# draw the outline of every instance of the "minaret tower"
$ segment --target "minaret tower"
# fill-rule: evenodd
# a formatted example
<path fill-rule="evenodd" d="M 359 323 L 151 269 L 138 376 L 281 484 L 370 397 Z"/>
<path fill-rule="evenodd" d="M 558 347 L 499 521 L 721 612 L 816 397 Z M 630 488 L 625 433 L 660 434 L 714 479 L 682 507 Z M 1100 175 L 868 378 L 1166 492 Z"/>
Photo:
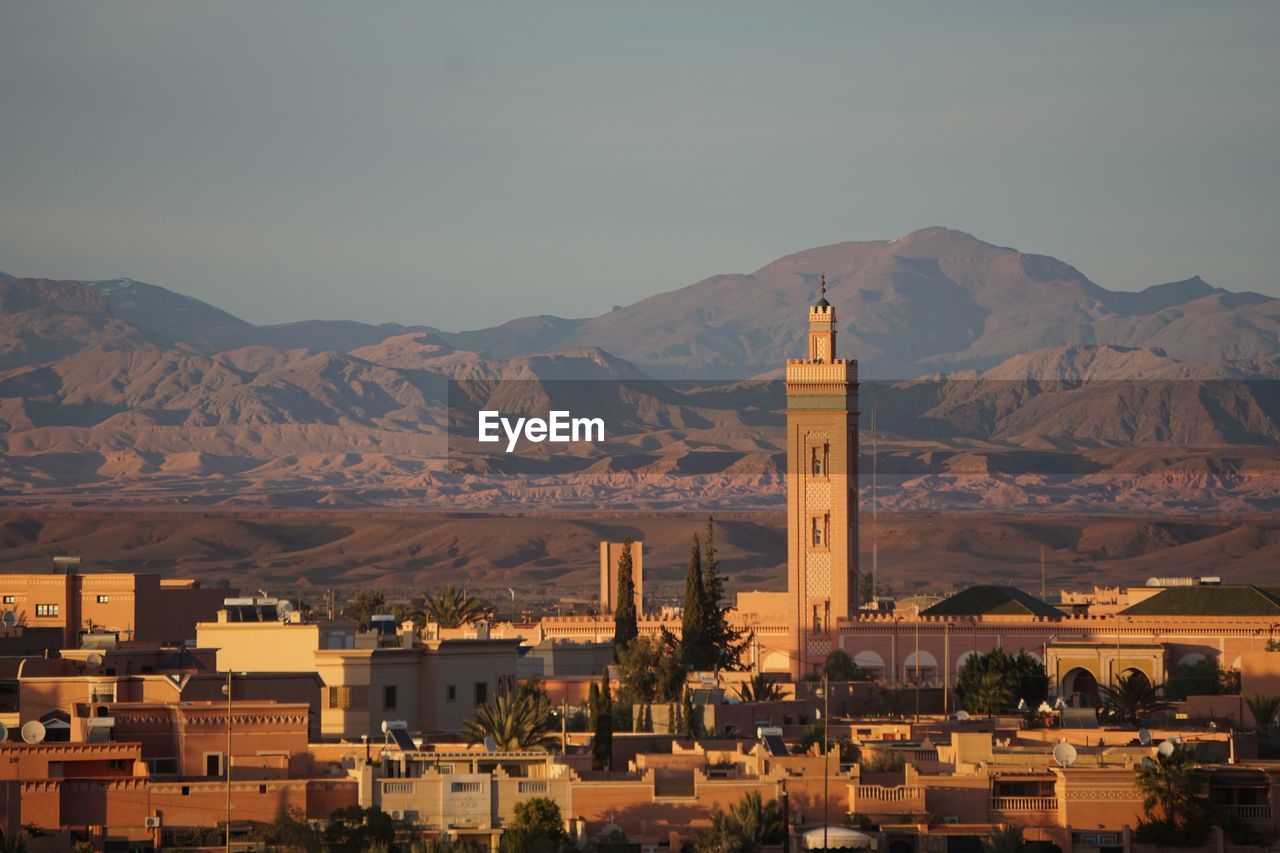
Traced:
<path fill-rule="evenodd" d="M 837 621 L 857 616 L 858 536 L 858 385 L 856 361 L 836 358 L 836 313 L 826 298 L 825 274 L 821 280 L 819 300 L 808 311 L 808 358 L 786 361 L 787 425 L 788 592 L 793 609 L 794 633 L 800 675 L 812 671 L 832 649 Z"/>

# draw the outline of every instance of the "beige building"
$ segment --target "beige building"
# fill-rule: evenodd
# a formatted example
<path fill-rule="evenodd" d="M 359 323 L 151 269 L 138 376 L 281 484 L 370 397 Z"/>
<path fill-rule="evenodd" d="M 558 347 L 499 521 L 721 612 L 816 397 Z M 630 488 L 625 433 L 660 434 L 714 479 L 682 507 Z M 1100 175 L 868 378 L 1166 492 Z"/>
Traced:
<path fill-rule="evenodd" d="M 228 594 L 235 594 L 235 590 L 203 588 L 194 580 L 162 578 L 158 575 L 127 573 L 81 573 L 78 569 L 78 559 L 59 562 L 58 568 L 47 572 L 22 572 L 0 573 L 0 612 L 6 628 L 11 625 L 39 629 L 57 629 L 62 635 L 61 648 L 77 648 L 84 633 L 115 634 L 122 640 L 181 642 L 193 638 L 195 622 L 212 618 Z"/>
<path fill-rule="evenodd" d="M 600 542 L 600 613 L 611 614 L 615 611 L 618 601 L 618 563 L 623 551 L 624 543 L 605 541 Z M 643 540 L 633 540 L 631 543 L 632 571 L 635 593 L 635 603 L 637 615 L 643 613 Z"/>
<path fill-rule="evenodd" d="M 367 632 L 357 635 L 354 622 L 307 623 L 291 621 L 233 621 L 234 611 L 222 610 L 217 621 L 197 625 L 197 645 L 217 650 L 217 670 L 239 672 L 306 672 L 318 674 L 322 682 L 320 734 L 323 738 L 358 739 L 363 735 L 381 741 L 383 722 L 403 720 L 412 733 L 457 733 L 476 710 L 499 692 L 516 687 L 519 639 L 435 639 L 423 641 L 413 623 L 404 623 L 399 634 L 374 637 Z"/>

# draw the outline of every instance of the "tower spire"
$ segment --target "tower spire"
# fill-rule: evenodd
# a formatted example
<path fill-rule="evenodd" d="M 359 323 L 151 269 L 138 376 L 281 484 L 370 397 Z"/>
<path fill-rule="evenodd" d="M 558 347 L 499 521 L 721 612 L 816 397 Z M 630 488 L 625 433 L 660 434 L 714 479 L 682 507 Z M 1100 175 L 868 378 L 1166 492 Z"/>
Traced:
<path fill-rule="evenodd" d="M 825 300 L 826 294 L 826 288 L 825 273 L 822 273 L 820 283 L 820 298 Z"/>

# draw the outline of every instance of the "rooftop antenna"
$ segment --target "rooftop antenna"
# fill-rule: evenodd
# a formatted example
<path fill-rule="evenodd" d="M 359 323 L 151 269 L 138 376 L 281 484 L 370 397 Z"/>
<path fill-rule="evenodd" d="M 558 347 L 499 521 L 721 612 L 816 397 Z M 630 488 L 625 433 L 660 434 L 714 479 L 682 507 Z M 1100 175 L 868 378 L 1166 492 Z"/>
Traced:
<path fill-rule="evenodd" d="M 1078 758 L 1078 751 L 1072 744 L 1065 742 L 1061 742 L 1055 746 L 1052 752 L 1052 756 L 1057 764 L 1065 768 L 1072 766 Z"/>
<path fill-rule="evenodd" d="M 1046 591 L 1045 551 L 1045 547 L 1041 543 L 1040 550 L 1040 563 L 1041 585 L 1041 597 L 1042 601 L 1047 600 Z"/>

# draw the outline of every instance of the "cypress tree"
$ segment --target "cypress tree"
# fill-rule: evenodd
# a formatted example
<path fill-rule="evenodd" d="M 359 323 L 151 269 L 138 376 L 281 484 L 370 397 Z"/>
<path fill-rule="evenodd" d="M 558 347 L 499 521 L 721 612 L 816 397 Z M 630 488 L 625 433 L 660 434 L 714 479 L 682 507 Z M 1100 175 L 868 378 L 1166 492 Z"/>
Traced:
<path fill-rule="evenodd" d="M 620 653 L 638 636 L 638 616 L 635 601 L 635 590 L 632 554 L 632 539 L 628 537 L 623 540 L 623 548 L 618 560 L 617 602 L 614 614 L 615 627 L 614 638 L 614 657 L 617 661 Z"/>
<path fill-rule="evenodd" d="M 694 534 L 692 542 L 689 566 L 686 581 L 680 650 L 681 661 L 684 666 L 694 669 L 704 669 L 711 661 L 707 632 L 706 596 L 703 584 L 701 550 L 698 535 Z"/>
<path fill-rule="evenodd" d="M 704 577 L 703 581 L 705 638 L 709 649 L 708 655 L 714 667 L 721 669 L 743 669 L 742 657 L 750 642 L 750 637 L 745 638 L 729 624 L 728 615 L 730 608 L 725 599 L 723 576 L 719 573 L 714 540 L 714 519 L 710 516 L 707 521 Z"/>
<path fill-rule="evenodd" d="M 606 770 L 611 768 L 613 729 L 613 704 L 607 668 L 603 673 L 599 687 L 592 683 L 591 694 L 594 700 L 593 720 L 592 765 L 593 770 Z"/>
<path fill-rule="evenodd" d="M 699 737 L 699 728 L 696 709 L 693 704 L 691 691 L 685 690 L 682 698 L 681 711 L 681 731 L 687 737 L 696 741 Z"/>

